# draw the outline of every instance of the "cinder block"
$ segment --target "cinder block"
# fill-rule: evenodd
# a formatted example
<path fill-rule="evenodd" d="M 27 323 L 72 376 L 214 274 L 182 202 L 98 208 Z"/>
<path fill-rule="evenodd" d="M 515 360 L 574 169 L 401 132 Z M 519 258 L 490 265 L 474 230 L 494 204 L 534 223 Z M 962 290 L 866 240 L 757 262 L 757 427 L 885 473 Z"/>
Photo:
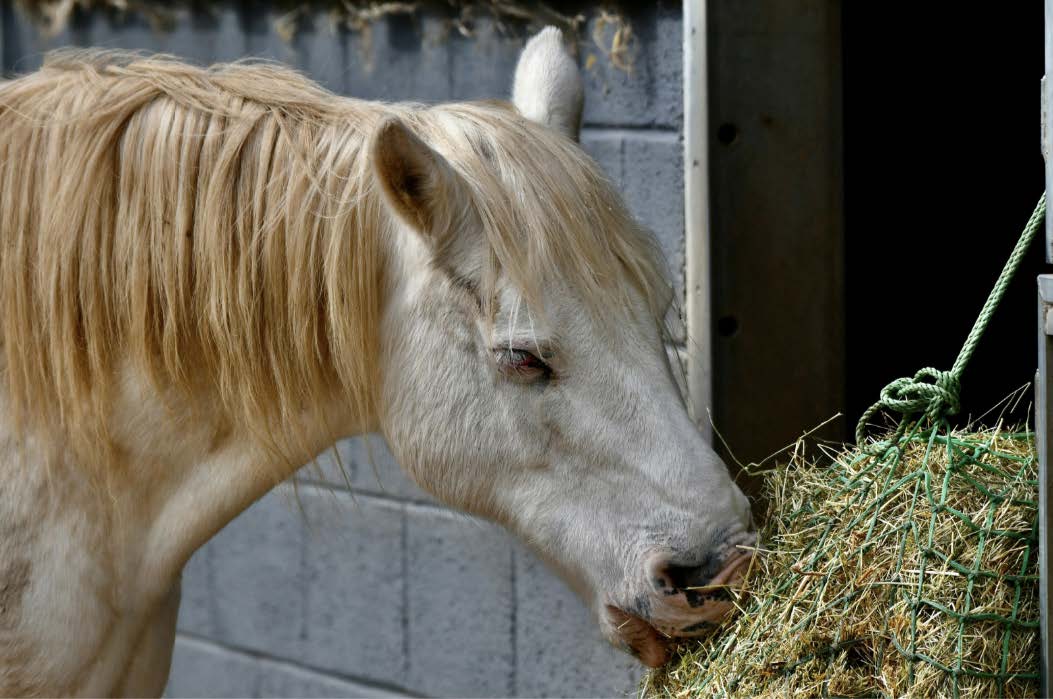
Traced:
<path fill-rule="evenodd" d="M 315 464 L 309 464 L 299 471 L 298 477 L 303 480 L 325 483 L 340 488 L 347 488 L 349 484 L 354 491 L 416 501 L 435 501 L 432 497 L 413 483 L 392 455 L 383 437 L 377 434 L 341 441 L 318 456 Z"/>
<path fill-rule="evenodd" d="M 159 51 L 158 42 L 145 18 L 137 14 L 127 14 L 110 11 L 105 9 L 83 14 L 73 23 L 79 34 L 78 43 L 99 48 Z"/>
<path fill-rule="evenodd" d="M 260 664 L 260 682 L 258 696 L 265 697 L 325 697 L 384 698 L 408 696 L 404 693 L 392 691 L 319 673 L 282 663 L 263 661 Z"/>
<path fill-rule="evenodd" d="M 282 37 L 276 30 L 275 22 L 286 13 L 269 2 L 259 2 L 244 5 L 241 14 L 241 23 L 245 38 L 245 53 L 249 56 L 273 60 L 295 65 L 298 57 L 293 45 L 286 37 Z"/>
<path fill-rule="evenodd" d="M 156 53 L 169 53 L 200 64 L 234 60 L 245 56 L 247 52 L 246 38 L 242 30 L 241 6 L 228 1 L 215 3 L 206 10 L 196 11 L 185 8 L 164 8 L 165 16 L 172 20 L 159 27 L 152 26 L 150 20 L 137 13 L 122 13 L 106 9 L 74 13 L 68 26 L 55 37 L 46 37 L 16 9 L 12 12 L 13 25 L 5 31 L 5 55 L 16 57 L 12 65 L 4 66 L 13 72 L 24 73 L 39 67 L 45 51 L 62 46 L 90 46 L 104 48 L 139 50 Z"/>
<path fill-rule="evenodd" d="M 306 604 L 305 529 L 291 493 L 285 488 L 280 488 L 259 501 L 226 527 L 194 557 L 205 557 L 204 566 L 190 568 L 183 577 L 184 609 L 180 616 L 180 627 L 184 630 L 214 638 L 225 644 L 264 652 L 278 656 L 292 656 L 306 634 Z M 206 576 L 203 581 L 192 576 L 203 572 Z"/>
<path fill-rule="evenodd" d="M 75 45 L 114 49 L 140 50 L 153 53 L 169 53 L 202 64 L 235 59 L 245 56 L 245 40 L 240 23 L 238 7 L 229 2 L 221 2 L 211 6 L 208 11 L 195 11 L 181 7 L 153 8 L 158 12 L 153 17 L 137 12 L 122 12 L 110 9 L 99 9 L 89 12 L 74 12 L 67 28 L 55 38 L 42 37 L 38 29 L 27 24 L 20 26 L 19 34 L 24 38 L 29 37 L 42 48 Z"/>
<path fill-rule="evenodd" d="M 195 555 L 184 574 L 180 629 L 229 645 L 287 658 L 318 668 L 384 682 L 398 681 L 405 670 L 403 532 L 401 504 L 305 485 L 295 492 L 286 484 L 247 510 Z"/>
<path fill-rule="evenodd" d="M 182 572 L 181 597 L 177 627 L 180 630 L 204 637 L 217 638 L 216 620 L 219 616 L 217 607 L 218 599 L 213 593 L 215 582 L 212 554 L 214 547 L 210 541 L 193 554 Z"/>
<path fill-rule="evenodd" d="M 660 243 L 679 298 L 682 298 L 684 261 L 683 149 L 680 134 L 673 132 L 652 132 L 631 130 L 585 128 L 582 133 L 582 147 L 595 159 L 621 191 L 631 211 L 638 220 L 654 232 Z"/>
<path fill-rule="evenodd" d="M 296 32 L 291 41 L 294 64 L 312 78 L 328 89 L 339 94 L 345 94 L 347 90 L 349 63 L 347 52 L 349 38 L 346 29 L 337 26 L 329 12 L 323 7 L 311 7 L 306 15 L 302 15 Z M 309 8 L 306 4 L 300 8 Z"/>
<path fill-rule="evenodd" d="M 426 694 L 445 696 L 508 696 L 513 692 L 514 652 L 512 637 L 513 598 L 511 584 L 511 543 L 507 534 L 496 526 L 432 508 L 409 505 L 407 509 L 408 539 L 409 687 Z"/>
<path fill-rule="evenodd" d="M 61 32 L 54 36 L 46 36 L 29 19 L 20 5 L 12 2 L 5 2 L 0 9 L 3 14 L 3 35 L 2 39 L 3 59 L 3 74 L 8 75 L 17 75 L 27 73 L 39 68 L 47 51 L 64 46 L 85 44 L 83 26 L 81 22 L 71 22 Z"/>
<path fill-rule="evenodd" d="M 221 697 L 255 697 L 260 695 L 261 669 L 259 662 L 253 657 L 221 648 L 212 644 L 180 636 L 176 639 L 169 680 L 163 696 L 172 698 Z"/>
<path fill-rule="evenodd" d="M 211 4 L 204 10 L 182 9 L 177 10 L 177 22 L 166 31 L 153 32 L 154 49 L 180 56 L 202 65 L 236 60 L 246 55 L 246 40 L 243 32 L 241 15 L 245 7 L 244 3 L 227 1 Z"/>
<path fill-rule="evenodd" d="M 311 667 L 388 683 L 401 683 L 406 667 L 404 652 L 406 643 L 403 607 L 406 581 L 403 571 L 403 509 L 401 505 L 364 496 L 352 497 L 345 493 L 305 487 L 300 489 L 300 500 L 307 515 L 308 532 L 306 538 L 303 576 L 306 585 L 304 631 L 295 656 Z"/>
<path fill-rule="evenodd" d="M 617 68 L 604 52 L 609 49 L 616 26 L 612 25 L 600 32 L 600 42 L 593 39 L 599 17 L 592 17 L 584 31 L 580 59 L 585 67 L 586 101 L 584 119 L 586 124 L 609 126 L 650 126 L 678 128 L 682 120 L 682 11 L 679 3 L 661 2 L 624 9 L 624 16 L 632 28 L 635 49 L 630 61 L 631 70 L 627 72 Z"/>
<path fill-rule="evenodd" d="M 615 649 L 601 636 L 597 622 L 582 600 L 574 593 L 532 553 L 520 544 L 515 544 L 516 594 L 517 693 L 521 696 L 536 697 L 625 697 L 635 691 L 643 674 L 643 667 L 630 656 Z"/>
<path fill-rule="evenodd" d="M 615 131 L 585 127 L 582 131 L 580 140 L 582 148 L 594 159 L 614 185 L 621 191 L 624 186 L 624 175 L 623 171 L 624 153 L 624 140 L 622 131 Z"/>
<path fill-rule="evenodd" d="M 660 242 L 678 289 L 682 288 L 684 256 L 683 149 L 679 134 L 669 133 L 632 133 L 625 138 L 623 183 L 622 188 L 629 206 L 638 219 L 655 233 Z"/>
<path fill-rule="evenodd" d="M 348 94 L 355 97 L 393 101 L 416 101 L 431 102 L 449 99 L 452 81 L 449 49 L 447 44 L 451 29 L 445 18 L 431 13 L 420 13 L 412 16 L 394 15 L 376 22 L 366 31 L 348 34 L 347 51 L 349 70 Z"/>
<path fill-rule="evenodd" d="M 179 636 L 176 640 L 171 673 L 164 695 L 172 699 L 202 697 L 344 697 L 381 698 L 411 696 L 407 693 L 377 686 L 301 667 L 291 663 L 260 657 L 215 645 L 206 641 Z"/>
<path fill-rule="evenodd" d="M 452 82 L 449 99 L 458 100 L 498 99 L 511 100 L 515 67 L 527 36 L 502 32 L 490 17 L 480 16 L 472 24 L 472 37 L 463 37 L 458 31 L 451 32 L 448 44 L 450 53 Z"/>

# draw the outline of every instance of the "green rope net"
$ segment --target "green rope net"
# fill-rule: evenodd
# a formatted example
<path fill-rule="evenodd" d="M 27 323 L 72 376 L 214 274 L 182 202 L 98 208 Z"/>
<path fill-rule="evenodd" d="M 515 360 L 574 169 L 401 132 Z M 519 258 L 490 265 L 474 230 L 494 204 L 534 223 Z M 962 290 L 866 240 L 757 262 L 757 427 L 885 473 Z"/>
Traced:
<path fill-rule="evenodd" d="M 682 697 L 711 696 L 1033 696 L 1039 692 L 1039 658 L 1037 466 L 1032 432 L 985 428 L 954 431 L 947 418 L 959 412 L 960 377 L 1045 214 L 1043 195 L 950 372 L 924 368 L 913 377 L 892 382 L 858 423 L 856 447 L 832 456 L 830 466 L 816 466 L 798 444 L 788 465 L 767 474 L 767 497 L 772 514 L 761 537 L 767 550 L 756 562 L 739 597 L 740 614 L 718 635 L 682 649 L 680 660 L 648 679 L 648 694 Z M 900 415 L 896 430 L 880 440 L 867 440 L 868 424 L 884 410 Z"/>
<path fill-rule="evenodd" d="M 927 429 L 906 433 L 879 458 L 856 448 L 837 455 L 829 467 L 816 466 L 798 452 L 791 464 L 767 476 L 775 513 L 764 529 L 765 552 L 745 581 L 746 592 L 738 597 L 741 612 L 715 635 L 681 647 L 680 657 L 648 679 L 646 695 L 679 697 L 958 697 L 1035 696 L 1039 693 L 1037 572 L 1036 467 L 1031 433 L 994 430 L 959 434 Z"/>

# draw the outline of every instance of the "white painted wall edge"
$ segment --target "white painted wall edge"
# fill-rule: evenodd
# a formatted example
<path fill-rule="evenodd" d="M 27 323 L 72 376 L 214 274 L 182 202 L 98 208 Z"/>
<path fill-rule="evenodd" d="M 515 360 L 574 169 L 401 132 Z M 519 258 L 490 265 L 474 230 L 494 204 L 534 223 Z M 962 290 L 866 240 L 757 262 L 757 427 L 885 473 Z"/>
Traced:
<path fill-rule="evenodd" d="M 708 159 L 708 105 L 706 0 L 686 0 L 683 5 L 683 57 L 684 141 L 685 277 L 686 370 L 690 412 L 708 441 L 712 439 L 709 409 L 712 404 L 711 296 L 709 163 Z"/>

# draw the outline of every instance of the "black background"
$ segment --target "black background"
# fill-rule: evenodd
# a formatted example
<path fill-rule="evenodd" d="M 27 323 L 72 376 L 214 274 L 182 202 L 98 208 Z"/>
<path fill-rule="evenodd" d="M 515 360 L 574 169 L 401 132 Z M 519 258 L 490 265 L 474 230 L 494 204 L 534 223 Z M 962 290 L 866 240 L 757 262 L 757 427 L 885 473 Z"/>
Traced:
<path fill-rule="evenodd" d="M 885 383 L 927 365 L 948 370 L 1045 185 L 1040 144 L 1040 80 L 1043 74 L 1043 6 L 1038 2 L 945 5 L 941 3 L 843 3 L 846 304 L 847 309 L 846 424 L 847 431 Z M 1036 241 L 962 379 L 963 413 L 981 414 L 1016 388 L 1033 380 L 1037 363 L 1036 274 L 1052 270 L 1043 262 L 1043 241 Z M 1033 400 L 1030 391 L 1015 417 L 1023 420 Z"/>

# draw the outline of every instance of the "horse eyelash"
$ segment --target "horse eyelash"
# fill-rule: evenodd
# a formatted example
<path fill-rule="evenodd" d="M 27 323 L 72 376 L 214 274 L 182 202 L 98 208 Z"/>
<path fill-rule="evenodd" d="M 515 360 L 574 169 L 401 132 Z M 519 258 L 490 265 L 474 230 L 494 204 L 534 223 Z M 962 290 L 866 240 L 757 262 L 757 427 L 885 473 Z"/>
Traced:
<path fill-rule="evenodd" d="M 556 373 L 543 356 L 536 355 L 529 350 L 520 348 L 505 349 L 496 351 L 498 355 L 506 352 L 510 354 L 514 352 L 528 354 L 541 365 L 534 368 L 540 373 L 533 381 L 523 382 L 525 385 L 548 384 L 557 376 Z M 500 355 L 497 360 L 500 365 L 501 360 Z"/>
<path fill-rule="evenodd" d="M 528 322 L 530 327 L 530 336 L 536 350 L 536 357 L 543 361 L 552 356 L 550 352 L 545 352 L 541 347 L 537 337 L 536 328 L 532 312 L 528 306 L 527 311 Z M 518 315 L 522 300 L 522 295 L 517 295 L 509 317 L 508 326 L 508 350 L 511 351 L 518 349 L 513 346 L 512 340 L 514 325 L 516 319 Z"/>
<path fill-rule="evenodd" d="M 518 317 L 519 309 L 522 297 L 517 294 L 510 313 L 509 315 L 507 331 L 508 338 L 508 351 L 510 352 L 514 350 L 512 342 L 513 332 L 515 319 Z"/>
<path fill-rule="evenodd" d="M 537 357 L 543 362 L 547 363 L 542 350 L 538 341 L 532 313 L 528 307 L 527 313 L 531 332 L 531 337 L 534 343 L 534 345 L 537 351 Z"/>

